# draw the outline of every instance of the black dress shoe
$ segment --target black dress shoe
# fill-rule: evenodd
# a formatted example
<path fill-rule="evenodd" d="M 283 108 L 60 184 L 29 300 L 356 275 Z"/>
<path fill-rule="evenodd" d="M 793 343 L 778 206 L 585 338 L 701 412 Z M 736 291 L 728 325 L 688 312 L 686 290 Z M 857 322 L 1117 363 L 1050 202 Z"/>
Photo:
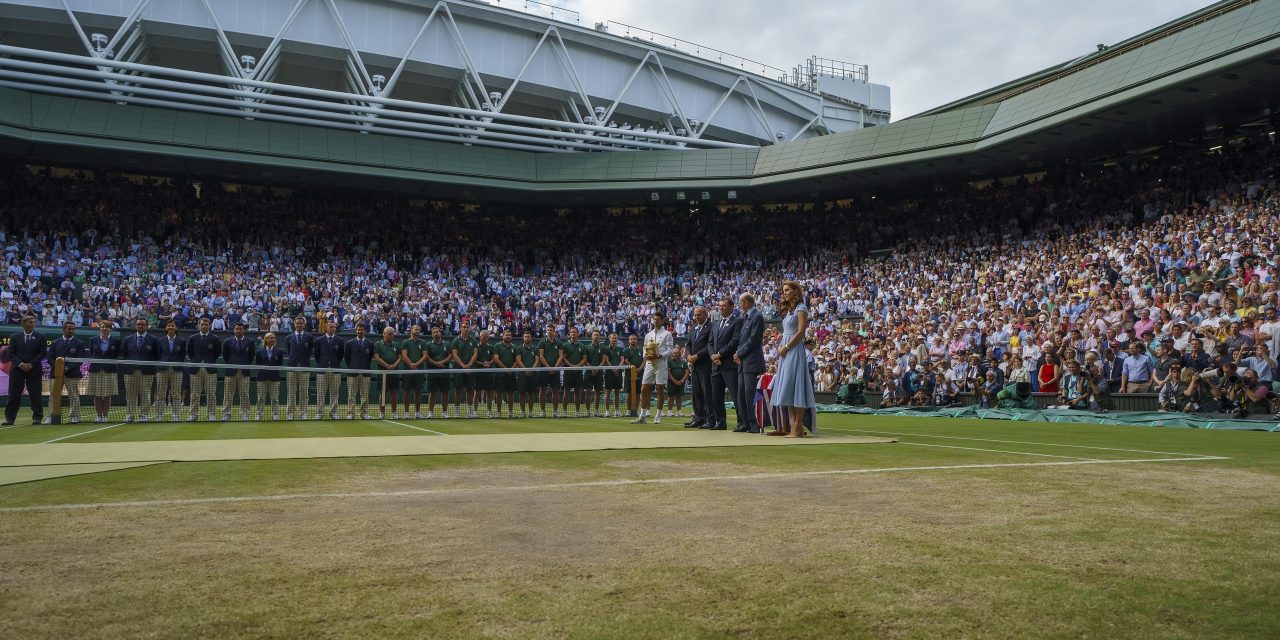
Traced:
<path fill-rule="evenodd" d="M 748 431 L 748 428 L 744 426 L 740 426 L 733 429 L 733 432 L 738 433 L 744 433 Z"/>
<path fill-rule="evenodd" d="M 701 427 L 701 425 L 694 423 L 688 423 L 684 425 L 684 428 L 692 429 L 696 429 Z"/>
<path fill-rule="evenodd" d="M 682 426 L 689 427 L 699 427 L 704 423 L 701 421 L 695 420 L 691 420 L 687 422 Z"/>
<path fill-rule="evenodd" d="M 706 427 L 706 429 L 711 430 L 726 430 L 726 426 L 724 425 L 716 425 L 712 426 Z"/>
<path fill-rule="evenodd" d="M 2 423 L 0 423 L 0 426 L 12 426 L 14 423 L 11 421 L 5 421 Z"/>
<path fill-rule="evenodd" d="M 762 432 L 760 428 L 756 427 L 758 428 L 751 428 L 746 431 L 749 433 L 758 434 Z"/>

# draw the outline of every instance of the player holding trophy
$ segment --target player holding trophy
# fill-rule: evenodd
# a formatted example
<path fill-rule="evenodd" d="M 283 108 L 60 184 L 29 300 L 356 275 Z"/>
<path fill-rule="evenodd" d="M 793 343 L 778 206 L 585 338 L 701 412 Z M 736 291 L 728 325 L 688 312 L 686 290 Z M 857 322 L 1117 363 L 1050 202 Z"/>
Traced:
<path fill-rule="evenodd" d="M 644 422 L 655 386 L 657 387 L 659 410 L 653 413 L 653 424 L 660 424 L 661 408 L 665 399 L 665 386 L 668 380 L 668 361 L 674 350 L 674 339 L 670 331 L 666 329 L 664 311 L 656 310 L 651 314 L 652 328 L 645 336 L 643 346 L 645 364 L 641 382 L 642 384 L 638 415 L 631 423 L 638 424 Z"/>

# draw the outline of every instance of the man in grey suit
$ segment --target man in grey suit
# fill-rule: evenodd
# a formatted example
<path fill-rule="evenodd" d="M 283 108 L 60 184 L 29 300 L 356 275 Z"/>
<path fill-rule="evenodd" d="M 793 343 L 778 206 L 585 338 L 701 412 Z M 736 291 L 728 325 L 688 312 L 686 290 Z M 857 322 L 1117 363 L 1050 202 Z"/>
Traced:
<path fill-rule="evenodd" d="M 727 388 L 730 398 L 736 397 L 738 370 L 738 366 L 734 359 L 734 354 L 737 349 L 741 322 L 739 318 L 733 314 L 733 301 L 729 298 L 725 298 L 718 303 L 721 319 L 711 323 L 709 336 L 708 351 L 712 366 L 707 422 L 702 428 L 710 430 L 726 430 L 725 397 Z M 740 425 L 743 417 L 739 411 L 737 418 Z"/>
<path fill-rule="evenodd" d="M 761 429 L 756 419 L 753 406 L 758 380 L 765 370 L 763 352 L 764 318 L 755 305 L 754 296 L 745 292 L 739 298 L 739 306 L 743 318 L 734 360 L 739 366 L 737 391 L 734 403 L 743 424 L 733 430 L 739 432 L 760 433 Z"/>

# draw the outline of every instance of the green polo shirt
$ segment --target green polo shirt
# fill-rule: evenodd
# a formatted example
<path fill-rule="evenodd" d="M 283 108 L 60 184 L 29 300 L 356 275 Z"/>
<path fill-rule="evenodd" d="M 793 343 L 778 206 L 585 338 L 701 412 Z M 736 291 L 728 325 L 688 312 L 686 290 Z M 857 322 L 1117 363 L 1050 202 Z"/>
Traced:
<path fill-rule="evenodd" d="M 545 338 L 537 344 L 537 349 L 539 353 L 545 361 L 547 366 L 553 367 L 557 365 L 560 353 L 563 349 L 562 344 L 556 340 L 550 340 Z"/>
<path fill-rule="evenodd" d="M 474 338 L 462 338 L 460 335 L 451 342 L 450 349 L 456 351 L 458 357 L 464 364 L 470 361 L 476 350 L 476 343 Z M 455 368 L 460 368 L 464 365 L 454 362 L 451 366 Z"/>
<path fill-rule="evenodd" d="M 407 338 L 400 343 L 401 350 L 407 357 L 404 368 L 409 368 L 408 363 L 420 360 L 427 346 L 427 341 L 420 338 L 416 340 Z M 425 365 L 417 367 L 421 369 L 429 365 Z"/>
<path fill-rule="evenodd" d="M 508 345 L 501 342 L 493 346 L 493 351 L 498 357 L 499 362 L 506 367 L 510 367 L 514 366 L 517 354 L 518 345 L 514 343 Z"/>
<path fill-rule="evenodd" d="M 527 346 L 522 343 L 514 348 L 513 353 L 520 358 L 522 367 L 527 368 L 531 368 L 537 366 L 537 362 L 538 348 L 534 343 Z"/>
<path fill-rule="evenodd" d="M 629 346 L 622 350 L 621 357 L 629 364 L 635 367 L 642 367 L 644 364 L 643 352 L 640 347 L 633 348 Z"/>
<path fill-rule="evenodd" d="M 374 353 L 384 361 L 395 363 L 400 356 L 401 344 L 395 341 L 388 343 L 383 340 L 375 342 L 374 349 Z M 387 369 L 375 359 L 373 363 L 374 368 L 380 370 Z M 404 365 L 399 363 L 393 368 L 398 369 L 403 369 Z"/>
<path fill-rule="evenodd" d="M 600 365 L 607 349 L 606 345 L 602 343 L 592 343 L 585 346 L 584 349 L 587 359 L 587 364 L 591 366 L 596 366 Z"/>
<path fill-rule="evenodd" d="M 603 357 L 607 357 L 610 365 L 618 365 L 622 363 L 621 356 L 621 349 L 618 347 L 605 345 L 600 352 Z"/>
<path fill-rule="evenodd" d="M 682 378 L 688 366 L 687 360 L 679 359 L 672 359 L 668 361 L 668 367 L 670 378 L 678 380 Z"/>
<path fill-rule="evenodd" d="M 562 348 L 567 365 L 575 366 L 579 365 L 582 361 L 584 354 L 584 347 L 579 341 L 569 340 L 563 343 Z"/>
<path fill-rule="evenodd" d="M 490 367 L 494 353 L 495 348 L 493 343 L 489 343 L 481 344 L 477 341 L 475 348 L 477 357 L 475 366 L 480 367 Z"/>

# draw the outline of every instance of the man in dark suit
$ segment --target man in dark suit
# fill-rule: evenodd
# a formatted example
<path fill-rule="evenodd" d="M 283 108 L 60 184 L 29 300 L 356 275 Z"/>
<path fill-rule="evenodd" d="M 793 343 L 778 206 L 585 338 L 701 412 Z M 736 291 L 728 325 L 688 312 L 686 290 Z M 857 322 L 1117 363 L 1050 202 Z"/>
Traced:
<path fill-rule="evenodd" d="M 257 371 L 257 419 L 262 420 L 264 405 L 270 405 L 272 420 L 279 420 L 279 386 L 281 375 L 279 370 L 263 369 Z M 277 339 L 275 333 L 267 333 L 263 340 L 263 348 L 257 350 L 255 364 L 259 366 L 280 367 L 284 365 L 285 354 L 283 350 L 276 348 Z"/>
<path fill-rule="evenodd" d="M 189 421 L 197 420 L 201 397 L 204 397 L 209 421 L 217 421 L 217 369 L 208 367 L 198 367 L 191 372 L 190 393 L 190 410 Z M 208 317 L 199 319 L 199 332 L 187 338 L 186 353 L 189 362 L 201 364 L 215 364 L 221 353 L 221 340 L 211 332 L 211 322 Z"/>
<path fill-rule="evenodd" d="M 307 319 L 300 315 L 295 318 L 293 333 L 286 337 L 284 347 L 286 367 L 310 367 L 315 337 L 306 331 Z M 308 371 L 299 370 L 287 372 L 286 407 L 286 418 L 291 419 L 305 419 L 309 403 L 310 385 L 310 375 Z"/>
<path fill-rule="evenodd" d="M 336 335 L 337 322 L 326 322 L 325 335 L 315 340 L 313 349 L 317 367 L 324 369 L 338 369 L 342 367 L 342 361 L 345 355 L 345 342 Z M 323 371 L 318 374 L 316 396 L 316 419 L 337 419 L 337 409 L 341 379 L 341 375 L 336 371 Z"/>
<path fill-rule="evenodd" d="M 136 420 L 144 422 L 148 420 L 148 412 L 151 406 L 152 389 L 155 375 L 155 367 L 146 365 L 120 364 L 120 372 L 124 375 L 125 383 L 127 415 L 125 421 L 132 422 Z M 121 360 L 153 362 L 159 358 L 159 347 L 157 339 L 147 333 L 149 324 L 147 320 L 140 318 L 135 322 L 136 333 L 122 340 Z"/>
<path fill-rule="evenodd" d="M 683 426 L 687 428 L 699 428 L 709 423 L 709 394 L 711 383 L 712 363 L 709 356 L 709 326 L 707 322 L 708 315 L 705 307 L 699 306 L 693 310 L 693 324 L 690 329 L 688 349 L 688 361 L 691 365 L 693 418 Z"/>
<path fill-rule="evenodd" d="M 7 352 L 11 367 L 9 375 L 8 399 L 5 411 L 5 426 L 13 425 L 17 417 L 24 390 L 28 393 L 31 400 L 33 420 L 32 424 L 40 424 L 43 419 L 43 399 L 41 387 L 42 365 L 47 353 L 47 347 L 44 336 L 35 331 L 36 318 L 32 315 L 28 315 L 22 318 L 22 331 L 15 333 L 11 336 Z"/>
<path fill-rule="evenodd" d="M 249 420 L 250 369 L 227 369 L 224 376 L 222 412 L 224 421 L 230 421 L 233 395 L 239 400 L 241 420 Z M 245 337 L 245 324 L 238 321 L 233 328 L 233 337 L 222 341 L 222 357 L 224 364 L 252 365 L 256 354 L 256 341 Z"/>
<path fill-rule="evenodd" d="M 68 397 L 69 421 L 74 424 L 80 422 L 80 382 L 82 378 L 81 362 L 65 363 L 62 378 L 55 377 L 55 386 L 51 389 L 50 398 L 61 396 L 64 390 Z M 63 325 L 63 335 L 52 343 L 49 349 L 48 359 L 52 371 L 58 358 L 86 358 L 88 354 L 88 346 L 75 335 L 76 323 L 67 320 Z"/>
<path fill-rule="evenodd" d="M 178 326 L 176 321 L 170 320 L 166 325 L 166 334 L 158 339 L 159 351 L 158 362 L 170 364 L 157 366 L 156 391 L 154 409 L 157 420 L 162 419 L 163 414 L 168 411 L 174 421 L 178 421 L 182 400 L 181 396 L 183 377 L 183 368 L 177 365 L 186 361 L 186 341 L 177 335 Z"/>
<path fill-rule="evenodd" d="M 763 352 L 764 317 L 755 306 L 754 296 L 745 292 L 739 299 L 739 307 L 743 316 L 738 345 L 733 359 L 739 364 L 738 387 L 734 403 L 735 407 L 742 419 L 742 425 L 735 428 L 735 432 L 759 433 L 761 431 L 753 409 L 755 394 L 759 378 L 765 371 Z"/>
<path fill-rule="evenodd" d="M 360 324 L 355 327 L 356 337 L 345 344 L 345 360 L 348 369 L 368 370 L 372 368 L 374 349 L 374 343 L 366 338 L 366 325 Z M 365 419 L 373 419 L 368 410 L 369 381 L 370 377 L 366 374 L 353 374 L 348 377 L 348 420 L 359 417 Z"/>
<path fill-rule="evenodd" d="M 719 303 L 721 319 L 711 323 L 708 347 L 708 351 L 712 366 L 709 400 L 710 404 L 707 423 L 703 428 L 714 430 L 723 430 L 727 428 L 725 404 L 726 390 L 731 398 L 736 396 L 738 372 L 738 366 L 734 359 L 734 354 L 738 348 L 741 320 L 733 314 L 734 305 L 730 298 L 724 298 Z M 742 424 L 743 417 L 739 411 L 736 417 L 738 424 Z"/>
<path fill-rule="evenodd" d="M 113 325 L 111 320 L 103 318 L 97 321 L 100 335 L 90 340 L 90 356 L 93 360 L 90 364 L 88 390 L 94 399 L 96 417 L 95 422 L 106 423 L 112 401 L 119 389 L 116 363 L 121 351 L 121 341 L 119 337 L 112 335 Z"/>

